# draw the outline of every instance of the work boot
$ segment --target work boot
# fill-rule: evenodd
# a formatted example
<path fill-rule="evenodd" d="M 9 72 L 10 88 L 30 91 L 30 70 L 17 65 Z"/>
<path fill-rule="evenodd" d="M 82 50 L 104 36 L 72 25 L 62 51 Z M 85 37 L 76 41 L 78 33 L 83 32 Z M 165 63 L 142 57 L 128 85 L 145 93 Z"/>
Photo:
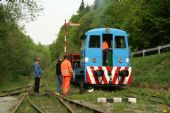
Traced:
<path fill-rule="evenodd" d="M 55 92 L 56 95 L 61 95 L 57 92 Z"/>
<path fill-rule="evenodd" d="M 64 92 L 63 95 L 64 96 L 68 95 L 68 92 Z"/>
<path fill-rule="evenodd" d="M 39 96 L 39 92 L 35 92 L 34 94 L 35 96 Z"/>

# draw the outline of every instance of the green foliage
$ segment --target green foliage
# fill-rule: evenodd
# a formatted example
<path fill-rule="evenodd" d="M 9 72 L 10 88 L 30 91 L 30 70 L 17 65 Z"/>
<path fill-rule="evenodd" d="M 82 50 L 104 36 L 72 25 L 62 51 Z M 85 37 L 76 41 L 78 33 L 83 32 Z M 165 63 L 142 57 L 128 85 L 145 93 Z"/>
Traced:
<path fill-rule="evenodd" d="M 115 28 L 122 29 L 126 31 L 130 34 L 129 40 L 131 49 L 134 50 L 139 50 L 147 48 L 149 48 L 170 43 L 170 37 L 169 39 L 170 34 L 169 30 L 170 24 L 170 14 L 169 16 L 170 8 L 170 1 L 168 0 L 113 0 L 95 0 L 94 4 L 91 6 L 89 6 L 81 8 L 82 9 L 85 9 L 80 11 L 80 8 L 79 9 L 78 14 L 72 16 L 69 22 L 80 23 L 80 27 L 71 26 L 67 27 L 67 37 L 69 38 L 67 43 L 69 48 L 67 49 L 69 52 L 74 50 L 79 52 L 81 40 L 80 39 L 81 35 L 87 31 L 93 28 L 100 27 L 110 27 Z M 64 38 L 64 34 L 63 27 L 62 27 L 56 40 L 50 47 L 51 52 L 52 56 L 56 58 L 62 55 L 63 54 Z M 81 7 L 84 6 L 82 2 L 80 6 Z"/>
<path fill-rule="evenodd" d="M 26 20 L 27 22 L 35 20 L 39 13 L 43 8 L 39 5 L 38 5 L 36 1 L 32 0 L 3 0 L 5 1 L 0 1 L 0 5 L 4 5 L 3 6 L 10 16 L 9 17 L 14 20 L 17 21 L 21 21 Z"/>
<path fill-rule="evenodd" d="M 82 0 L 81 4 L 79 8 L 79 11 L 77 12 L 81 13 L 85 8 L 85 5 L 83 0 Z"/>
<path fill-rule="evenodd" d="M 34 7 L 34 3 L 30 2 L 22 3 L 18 1 L 11 1 L 6 3 L 0 3 L 0 65 L 0 86 L 3 84 L 7 83 L 7 79 L 9 84 L 12 81 L 17 81 L 17 79 L 22 77 L 19 75 L 32 75 L 33 70 L 33 66 L 35 57 L 40 57 L 43 69 L 44 69 L 47 64 L 49 63 L 50 59 L 50 55 L 48 47 L 46 47 L 40 44 L 37 45 L 33 43 L 32 39 L 28 36 L 24 34 L 24 33 L 18 24 L 18 23 L 19 19 L 23 18 L 19 14 L 15 14 L 16 9 L 12 7 L 19 7 L 20 12 L 25 13 L 27 12 L 23 12 L 22 8 L 28 7 L 30 6 L 23 6 L 20 4 L 25 4 L 30 5 L 32 11 L 34 10 L 33 5 Z M 19 6 L 13 6 L 16 2 Z M 31 13 L 32 17 L 34 15 L 35 17 L 34 13 Z M 11 3 L 15 2 L 14 3 L 14 4 Z"/>

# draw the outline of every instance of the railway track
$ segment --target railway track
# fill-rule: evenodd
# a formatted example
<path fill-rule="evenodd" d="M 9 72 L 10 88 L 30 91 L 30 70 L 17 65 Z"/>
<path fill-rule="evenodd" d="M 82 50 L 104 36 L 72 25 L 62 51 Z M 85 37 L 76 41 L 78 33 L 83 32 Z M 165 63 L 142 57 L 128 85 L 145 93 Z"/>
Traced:
<path fill-rule="evenodd" d="M 35 111 L 33 112 L 42 113 L 107 113 L 98 108 L 94 108 L 90 106 L 86 105 L 83 104 L 77 101 L 74 101 L 69 99 L 64 96 L 57 95 L 51 90 L 43 83 L 42 87 L 40 89 L 40 94 L 38 95 L 34 95 L 33 92 L 33 88 L 30 86 L 26 86 L 18 88 L 16 88 L 8 90 L 0 91 L 1 93 L 0 95 L 4 97 L 5 96 L 14 95 L 15 93 L 15 96 L 18 95 L 22 94 L 22 98 L 20 95 L 20 99 L 11 112 L 11 113 L 15 113 L 22 112 L 20 109 L 20 108 L 24 108 L 23 105 L 25 103 L 29 104 L 29 107 Z M 160 96 L 155 96 L 155 95 L 132 91 L 129 91 L 125 93 L 127 94 L 123 94 L 124 96 L 129 97 L 133 97 L 138 98 L 142 100 L 151 102 L 155 104 L 159 104 L 162 105 L 167 106 L 168 110 L 170 108 L 170 104 L 167 100 L 167 102 L 162 99 L 164 97 Z M 26 112 L 24 113 L 30 113 L 30 111 Z M 2 94 L 3 92 L 3 96 Z"/>
<path fill-rule="evenodd" d="M 12 96 L 21 94 L 22 93 L 29 91 L 27 90 L 32 86 L 28 85 L 27 86 L 19 87 L 11 89 L 0 91 L 0 97 Z"/>
<path fill-rule="evenodd" d="M 43 95 L 39 96 L 27 96 L 27 98 L 29 102 L 35 110 L 41 113 L 67 113 L 70 111 L 66 111 L 68 110 L 62 106 L 62 105 L 55 97 L 48 95 Z"/>
<path fill-rule="evenodd" d="M 141 93 L 133 91 L 128 91 L 130 92 L 126 92 L 129 94 L 125 94 L 125 96 L 139 98 L 143 100 L 151 102 L 155 104 L 159 104 L 164 105 L 170 108 L 170 102 L 168 101 L 168 97 L 166 100 L 162 98 L 166 98 L 161 96 L 150 95 L 145 93 Z"/>
<path fill-rule="evenodd" d="M 26 92 L 25 90 L 23 91 L 27 93 L 25 93 L 24 92 L 22 97 L 14 107 L 11 112 L 12 113 L 16 113 L 19 108 L 25 99 L 28 95 L 30 91 L 31 91 L 33 87 L 29 86 L 30 87 L 21 87 L 16 89 L 15 87 L 14 91 L 15 93 L 15 90 L 22 89 L 22 88 L 26 88 Z M 22 91 L 18 91 L 21 92 L 16 94 L 20 95 L 18 94 L 22 93 Z M 12 91 L 13 91 L 13 90 L 12 89 Z"/>
<path fill-rule="evenodd" d="M 99 108 L 94 108 L 90 106 L 84 104 L 74 101 L 71 100 L 65 97 L 57 95 L 52 91 L 49 89 L 48 88 L 48 93 L 49 91 L 50 95 L 53 95 L 57 98 L 64 104 L 68 106 L 70 106 L 70 108 L 75 109 L 71 112 L 74 113 L 107 113 L 103 111 L 98 109 Z"/>
<path fill-rule="evenodd" d="M 10 112 L 13 113 L 18 113 L 23 112 L 28 113 L 32 112 L 43 113 L 105 113 L 105 112 L 96 108 L 91 107 L 87 105 L 84 105 L 78 102 L 73 101 L 65 97 L 57 95 L 51 90 L 47 87 L 46 88 L 45 84 L 41 87 L 40 92 L 40 94 L 38 95 L 34 95 L 33 92 L 33 88 L 30 86 L 26 86 L 18 88 L 11 89 L 9 90 L 3 91 L 3 97 L 6 96 L 13 95 L 15 91 L 19 93 L 15 93 L 15 96 L 21 97 L 20 98 L 18 102 L 12 109 Z M 32 111 L 26 110 L 24 109 L 32 109 Z M 26 107 L 30 106 L 29 107 L 31 108 L 24 108 Z M 24 91 L 20 91 L 23 90 L 24 88 Z M 5 94 L 6 93 L 8 94 Z"/>
<path fill-rule="evenodd" d="M 52 91 L 48 88 L 45 88 L 44 91 L 45 91 L 44 94 L 38 95 L 40 96 L 29 95 L 28 94 L 27 99 L 32 106 L 37 111 L 41 113 L 105 113 L 105 112 L 89 106 L 81 104 L 82 103 L 75 102 L 62 96 L 57 95 Z"/>

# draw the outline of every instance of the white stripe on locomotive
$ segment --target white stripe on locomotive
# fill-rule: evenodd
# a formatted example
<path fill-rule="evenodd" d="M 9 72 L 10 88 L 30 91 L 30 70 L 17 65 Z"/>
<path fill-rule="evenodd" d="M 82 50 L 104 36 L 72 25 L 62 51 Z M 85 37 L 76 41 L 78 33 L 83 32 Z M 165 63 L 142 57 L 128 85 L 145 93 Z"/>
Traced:
<path fill-rule="evenodd" d="M 113 67 L 111 74 L 111 80 L 112 82 L 115 75 L 117 68 L 118 67 Z M 118 81 L 116 79 L 116 81 L 118 85 Z"/>
<path fill-rule="evenodd" d="M 109 83 L 110 77 L 109 79 L 108 72 L 108 71 L 104 65 L 102 68 L 104 71 L 104 75 L 106 79 L 106 83 Z"/>
<path fill-rule="evenodd" d="M 87 67 L 87 71 L 89 75 L 90 81 L 93 83 L 91 84 L 96 84 L 96 82 L 93 75 L 92 71 L 90 67 Z"/>
<path fill-rule="evenodd" d="M 124 81 L 123 84 L 127 84 L 129 79 L 131 75 L 131 71 L 132 71 L 131 67 L 128 68 L 129 74 L 127 77 L 126 76 Z"/>

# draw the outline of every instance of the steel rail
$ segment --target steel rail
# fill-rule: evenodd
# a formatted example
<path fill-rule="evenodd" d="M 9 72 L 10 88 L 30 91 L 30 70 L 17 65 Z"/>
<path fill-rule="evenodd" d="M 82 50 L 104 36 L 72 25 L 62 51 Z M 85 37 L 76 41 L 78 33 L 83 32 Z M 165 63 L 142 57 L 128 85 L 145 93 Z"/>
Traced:
<path fill-rule="evenodd" d="M 45 82 L 43 80 L 43 84 L 50 94 L 56 97 L 67 109 L 70 113 L 76 113 L 73 109 L 60 98 L 56 96 L 56 94 L 51 91 L 50 90 Z"/>
<path fill-rule="evenodd" d="M 31 91 L 32 87 L 30 86 L 31 87 L 27 90 L 27 94 L 26 92 L 21 99 L 12 111 L 11 113 L 16 113 L 16 112 L 21 105 L 23 101 L 30 91 Z"/>
<path fill-rule="evenodd" d="M 9 92 L 10 91 L 22 89 L 31 87 L 31 85 L 26 85 L 28 86 L 18 87 L 6 90 L 4 90 L 0 91 L 1 92 Z"/>
<path fill-rule="evenodd" d="M 25 98 L 27 94 L 24 94 L 20 101 L 18 103 L 12 111 L 11 113 L 16 113 L 16 112 Z"/>
<path fill-rule="evenodd" d="M 37 106 L 32 102 L 28 96 L 28 94 L 26 97 L 28 101 L 34 109 L 41 113 L 44 113 L 44 111 L 43 111 Z"/>
<path fill-rule="evenodd" d="M 0 94 L 0 97 L 3 97 L 16 95 L 29 91 L 27 90 L 22 90 L 24 91 L 12 92 L 8 92 L 4 94 Z"/>
<path fill-rule="evenodd" d="M 55 93 L 49 91 L 49 93 L 57 98 L 69 111 L 71 113 L 76 113 L 69 105 L 65 103 L 62 99 L 55 95 Z"/>
<path fill-rule="evenodd" d="M 87 106 L 87 105 L 76 102 L 64 97 L 56 94 L 48 88 L 48 91 L 57 97 L 69 102 L 70 103 L 83 107 L 87 109 L 92 110 L 96 113 L 105 113 L 105 112 L 98 109 L 94 108 L 90 106 Z"/>
<path fill-rule="evenodd" d="M 29 95 L 26 96 L 26 97 L 28 101 L 34 109 L 38 112 L 42 113 L 46 113 L 46 112 L 42 110 L 42 109 L 32 102 L 30 98 L 29 99 Z M 71 113 L 75 113 L 67 104 L 63 102 L 64 101 L 59 98 L 58 100 L 63 104 L 66 109 L 67 107 L 67 110 Z M 43 86 L 45 86 L 46 87 L 44 82 L 43 81 Z M 52 96 L 54 96 L 53 94 Z"/>
<path fill-rule="evenodd" d="M 164 102 L 158 101 L 151 99 L 152 98 L 162 99 L 159 97 L 154 96 L 152 95 L 142 94 L 135 92 L 131 91 L 127 92 L 130 93 L 143 96 L 145 97 L 140 99 L 145 100 L 152 102 L 152 103 L 156 103 L 168 106 L 169 108 L 170 106 L 170 104 Z M 129 94 L 128 96 L 130 97 Z M 136 96 L 135 98 L 137 98 Z M 146 97 L 148 98 L 145 98 Z"/>

